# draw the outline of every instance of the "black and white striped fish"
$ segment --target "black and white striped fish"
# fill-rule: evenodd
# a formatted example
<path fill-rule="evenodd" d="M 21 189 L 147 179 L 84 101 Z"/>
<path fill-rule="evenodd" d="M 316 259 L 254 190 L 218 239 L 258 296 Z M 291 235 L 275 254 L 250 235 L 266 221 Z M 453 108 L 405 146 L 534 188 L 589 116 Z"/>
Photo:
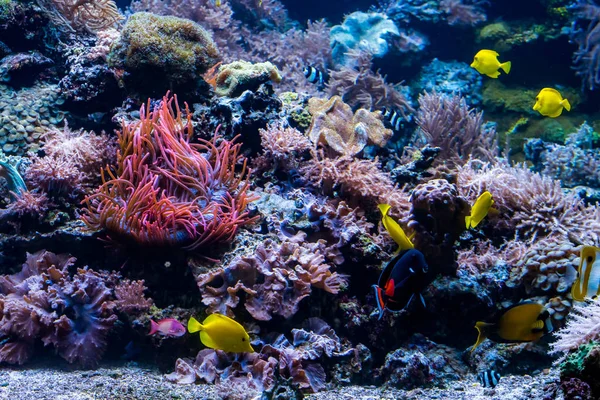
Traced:
<path fill-rule="evenodd" d="M 402 116 L 395 111 L 397 110 L 386 108 L 385 107 L 381 109 L 382 114 L 384 118 L 391 126 L 391 127 L 394 131 L 398 131 L 400 129 L 401 121 Z"/>
<path fill-rule="evenodd" d="M 494 388 L 498 383 L 500 379 L 500 374 L 496 371 L 492 369 L 480 372 L 477 377 L 482 386 L 488 388 L 486 387 Z"/>
<path fill-rule="evenodd" d="M 303 68 L 303 72 L 308 81 L 319 86 L 323 86 L 326 80 L 325 74 L 323 72 L 316 68 L 312 66 L 306 66 Z"/>

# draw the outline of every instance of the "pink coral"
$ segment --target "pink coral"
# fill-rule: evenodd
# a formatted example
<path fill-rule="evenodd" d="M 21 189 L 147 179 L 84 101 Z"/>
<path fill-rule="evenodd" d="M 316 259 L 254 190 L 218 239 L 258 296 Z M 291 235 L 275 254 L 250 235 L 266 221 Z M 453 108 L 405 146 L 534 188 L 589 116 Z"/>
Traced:
<path fill-rule="evenodd" d="M 450 25 L 475 25 L 486 20 L 487 18 L 481 7 L 484 2 L 480 0 L 440 0 L 440 9 L 447 14 L 447 20 Z"/>
<path fill-rule="evenodd" d="M 144 291 L 147 289 L 144 285 L 144 281 L 132 281 L 127 279 L 120 282 L 114 287 L 115 302 L 117 309 L 129 315 L 139 315 L 140 313 L 147 312 L 153 304 L 152 299 L 149 299 L 144 296 Z"/>
<path fill-rule="evenodd" d="M 347 283 L 347 278 L 333 271 L 333 266 L 326 262 L 326 252 L 324 240 L 314 243 L 305 242 L 301 243 L 287 242 L 280 244 L 267 240 L 257 248 L 252 256 L 238 257 L 225 267 L 201 274 L 196 279 L 202 295 L 202 302 L 207 305 L 210 313 L 217 312 L 231 316 L 242 298 L 247 311 L 257 320 L 268 321 L 276 314 L 288 319 L 298 311 L 300 301 L 310 295 L 314 286 L 336 295 Z M 244 293 L 244 297 L 240 296 L 239 292 Z"/>

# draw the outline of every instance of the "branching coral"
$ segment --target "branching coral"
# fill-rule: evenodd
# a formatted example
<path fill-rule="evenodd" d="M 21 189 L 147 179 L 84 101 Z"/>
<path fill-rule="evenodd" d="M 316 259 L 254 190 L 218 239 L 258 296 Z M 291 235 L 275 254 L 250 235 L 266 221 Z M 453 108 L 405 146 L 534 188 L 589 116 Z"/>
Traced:
<path fill-rule="evenodd" d="M 265 129 L 260 129 L 261 143 L 265 159 L 288 172 L 295 170 L 299 167 L 300 158 L 302 154 L 313 148 L 313 145 L 306 135 L 294 128 L 289 127 L 285 127 L 280 123 L 272 123 Z"/>
<path fill-rule="evenodd" d="M 440 0 L 440 9 L 447 14 L 447 20 L 450 25 L 474 25 L 487 20 L 485 13 L 480 9 L 484 1 L 478 0 Z"/>
<path fill-rule="evenodd" d="M 346 277 L 333 271 L 333 265 L 325 259 L 328 253 L 324 240 L 314 243 L 305 242 L 301 244 L 290 241 L 278 244 L 268 240 L 256 249 L 253 255 L 234 259 L 228 266 L 199 275 L 197 279 L 203 302 L 211 313 L 217 312 L 228 315 L 233 315 L 233 311 L 243 298 L 245 308 L 256 320 L 269 321 L 275 314 L 287 318 L 297 313 L 300 301 L 310 295 L 313 286 L 336 295 L 346 284 Z M 240 291 L 245 296 L 239 296 Z"/>
<path fill-rule="evenodd" d="M 373 208 L 380 203 L 386 203 L 392 206 L 391 214 L 397 217 L 405 218 L 410 208 L 409 195 L 394 185 L 391 176 L 381 169 L 377 160 L 362 160 L 351 157 L 326 158 L 321 151 L 315 151 L 311 159 L 305 162 L 300 169 L 301 175 L 312 185 L 320 188 L 326 193 L 330 193 L 334 190 L 338 190 L 342 196 L 362 204 L 367 208 Z"/>
<path fill-rule="evenodd" d="M 468 107 L 464 98 L 457 95 L 449 96 L 439 94 L 435 92 L 420 94 L 419 101 L 420 106 L 417 119 L 417 124 L 429 143 L 442 149 L 439 159 L 446 160 L 455 163 L 463 163 L 470 157 L 476 157 L 488 161 L 494 160 L 497 153 L 496 136 L 495 128 L 486 128 L 483 124 L 483 112 L 478 112 Z"/>
<path fill-rule="evenodd" d="M 309 103 L 309 111 L 312 115 L 312 121 L 307 133 L 308 137 L 315 143 L 325 143 L 327 147 L 339 154 L 347 156 L 353 156 L 362 151 L 367 144 L 371 144 L 383 147 L 391 137 L 393 133 L 390 129 L 385 128 L 381 115 L 361 108 L 355 112 L 338 96 L 334 96 L 330 99 L 310 98 Z"/>
<path fill-rule="evenodd" d="M 556 234 L 566 237 L 574 237 L 583 243 L 589 244 L 600 243 L 600 212 L 597 207 L 584 205 L 583 200 L 574 194 L 565 194 L 560 187 L 560 182 L 530 171 L 523 166 L 490 165 L 479 161 L 471 161 L 458 169 L 457 186 L 461 195 L 473 202 L 479 194 L 486 190 L 492 194 L 495 202 L 494 206 L 500 213 L 495 221 L 516 230 L 518 235 L 533 241 L 540 236 Z"/>
<path fill-rule="evenodd" d="M 106 168 L 102 175 L 103 183 L 96 193 L 86 198 L 87 212 L 83 219 L 91 229 L 106 229 L 110 232 L 131 237 L 142 245 L 183 245 L 189 250 L 211 243 L 230 240 L 241 226 L 253 221 L 245 210 L 248 203 L 254 199 L 248 195 L 248 171 L 240 153 L 240 145 L 226 140 L 220 141 L 216 133 L 212 141 L 201 140 L 197 145 L 189 143 L 194 133 L 188 106 L 185 119 L 175 98 L 164 97 L 162 103 L 151 112 L 149 103 L 140 109 L 140 120 L 128 124 L 124 123 L 119 136 L 120 148 L 116 168 Z M 236 173 L 237 163 L 242 163 L 241 171 Z"/>
<path fill-rule="evenodd" d="M 23 364 L 33 353 L 35 341 L 39 339 L 46 345 L 52 345 L 61 356 L 71 363 L 78 363 L 87 367 L 94 366 L 106 350 L 107 336 L 117 319 L 114 313 L 115 307 L 113 291 L 109 287 L 118 277 L 114 274 L 98 273 L 88 269 L 79 269 L 71 276 L 68 270 L 74 264 L 75 259 L 66 255 L 57 255 L 44 251 L 33 254 L 29 254 L 21 272 L 11 275 L 0 276 L 0 333 L 3 338 L 0 348 L 0 360 L 5 362 Z"/>
<path fill-rule="evenodd" d="M 570 314 L 570 317 L 565 327 L 555 333 L 557 339 L 552 345 L 552 353 L 562 353 L 566 355 L 569 351 L 575 350 L 581 346 L 596 340 L 600 339 L 600 300 L 597 299 L 586 303 L 576 303 Z"/>
<path fill-rule="evenodd" d="M 573 59 L 576 66 L 577 74 L 582 77 L 583 87 L 587 87 L 590 91 L 596 89 L 600 84 L 600 4 L 595 0 L 577 0 L 572 8 L 574 12 L 575 19 L 571 33 L 572 40 L 578 45 L 578 49 L 574 54 Z"/>
<path fill-rule="evenodd" d="M 335 71 L 331 71 L 331 76 L 327 86 L 327 91 L 329 96 L 339 95 L 345 103 L 349 104 L 353 109 L 362 108 L 369 110 L 378 110 L 384 107 L 396 110 L 407 120 L 411 118 L 410 113 L 414 111 L 405 95 L 400 92 L 399 87 L 389 84 L 379 72 L 374 73 L 372 70 L 372 57 L 369 53 L 357 51 L 351 51 L 348 55 L 352 62 L 350 63 L 351 67 L 343 67 L 339 70 Z"/>

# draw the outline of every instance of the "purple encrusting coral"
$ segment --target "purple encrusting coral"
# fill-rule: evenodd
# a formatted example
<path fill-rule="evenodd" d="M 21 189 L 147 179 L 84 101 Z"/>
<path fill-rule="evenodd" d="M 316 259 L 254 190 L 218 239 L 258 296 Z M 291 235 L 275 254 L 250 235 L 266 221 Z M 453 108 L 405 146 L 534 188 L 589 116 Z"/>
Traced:
<path fill-rule="evenodd" d="M 70 363 L 76 363 L 86 367 L 94 367 L 102 357 L 106 349 L 108 336 L 118 318 L 116 314 L 117 310 L 127 312 L 147 310 L 149 303 L 143 297 L 143 290 L 134 290 L 133 295 L 123 295 L 131 291 L 131 287 L 143 287 L 143 283 L 124 282 L 117 285 L 119 276 L 115 273 L 97 272 L 90 269 L 78 269 L 74 274 L 70 271 L 73 267 L 76 259 L 67 255 L 57 255 L 43 250 L 34 254 L 29 254 L 19 273 L 0 276 L 0 329 L 3 339 L 0 349 L 0 360 L 12 364 L 22 364 L 32 357 L 36 340 L 41 340 L 45 346 L 53 346 L 58 354 Z"/>

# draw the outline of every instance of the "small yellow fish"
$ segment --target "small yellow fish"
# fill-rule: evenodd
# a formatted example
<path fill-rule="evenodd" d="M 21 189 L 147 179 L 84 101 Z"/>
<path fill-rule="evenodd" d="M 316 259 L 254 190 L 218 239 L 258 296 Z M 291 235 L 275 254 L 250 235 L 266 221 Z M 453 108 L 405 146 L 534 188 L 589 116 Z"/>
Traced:
<path fill-rule="evenodd" d="M 475 202 L 471 209 L 471 215 L 465 217 L 466 227 L 467 229 L 471 228 L 475 228 L 487 215 L 490 209 L 494 202 L 491 193 L 488 191 L 484 191 L 478 198 Z"/>
<path fill-rule="evenodd" d="M 255 352 L 251 345 L 249 336 L 242 325 L 230 318 L 221 314 L 214 313 L 208 316 L 201 325 L 193 316 L 188 320 L 188 332 L 193 333 L 200 331 L 200 338 L 203 344 L 208 347 L 234 353 Z"/>
<path fill-rule="evenodd" d="M 600 293 L 600 262 L 599 258 L 600 254 L 600 248 L 591 246 L 583 246 L 580 255 L 580 264 L 578 270 L 577 277 L 572 287 L 571 292 L 573 299 L 577 301 L 584 301 L 585 298 L 596 298 Z"/>
<path fill-rule="evenodd" d="M 552 332 L 553 328 L 550 318 L 550 314 L 542 305 L 532 302 L 526 302 L 511 307 L 504 312 L 495 322 L 489 323 L 478 321 L 475 326 L 478 332 L 478 338 L 471 350 L 472 352 L 487 338 L 499 343 L 508 343 L 529 342 L 537 340 L 547 333 Z"/>
<path fill-rule="evenodd" d="M 509 61 L 502 63 L 499 62 L 498 59 L 499 54 L 495 51 L 482 49 L 475 56 L 473 61 L 470 66 L 475 69 L 480 73 L 488 76 L 492 78 L 497 78 L 500 74 L 499 69 L 502 69 L 507 75 L 510 71 L 511 67 L 511 62 Z"/>
<path fill-rule="evenodd" d="M 414 248 L 414 245 L 409 237 L 405 233 L 401 227 L 393 218 L 388 215 L 391 206 L 387 204 L 379 204 L 378 207 L 382 214 L 382 222 L 385 228 L 388 232 L 392 238 L 399 246 L 401 251 L 412 249 Z"/>
<path fill-rule="evenodd" d="M 215 6 L 220 7 L 221 5 L 221 0 L 215 0 Z"/>
<path fill-rule="evenodd" d="M 538 111 L 541 115 L 553 118 L 560 116 L 563 110 L 563 108 L 570 112 L 571 106 L 567 99 L 563 99 L 561 94 L 556 89 L 550 88 L 545 88 L 540 91 L 536 98 L 536 101 L 533 107 L 533 110 Z"/>

